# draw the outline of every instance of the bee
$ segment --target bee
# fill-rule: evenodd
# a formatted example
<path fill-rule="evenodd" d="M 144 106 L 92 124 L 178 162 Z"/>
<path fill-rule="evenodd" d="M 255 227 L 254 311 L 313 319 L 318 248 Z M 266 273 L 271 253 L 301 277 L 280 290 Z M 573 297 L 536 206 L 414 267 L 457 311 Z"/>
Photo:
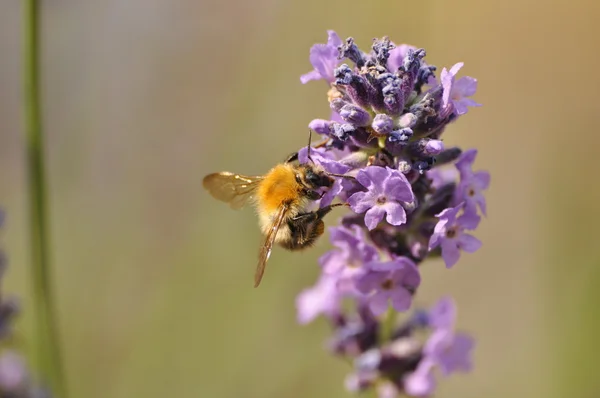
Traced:
<path fill-rule="evenodd" d="M 259 223 L 264 239 L 259 251 L 259 257 L 254 280 L 254 287 L 258 287 L 261 281 L 274 244 L 278 244 L 284 248 L 293 251 L 311 247 L 324 232 L 324 223 L 322 219 L 335 207 L 347 205 L 342 203 L 325 206 L 315 211 L 308 211 L 307 206 L 310 202 L 320 199 L 323 195 L 320 191 L 324 188 L 331 188 L 334 182 L 334 176 L 345 177 L 341 175 L 326 172 L 321 166 L 314 163 L 310 157 L 310 137 L 309 135 L 308 158 L 311 163 L 301 164 L 293 164 L 298 158 L 298 153 L 293 154 L 284 162 L 275 166 L 263 176 L 248 176 L 227 172 L 219 172 L 206 175 L 203 180 L 203 185 L 215 199 L 228 203 L 233 209 L 239 209 L 249 202 L 253 202 L 259 216 Z"/>

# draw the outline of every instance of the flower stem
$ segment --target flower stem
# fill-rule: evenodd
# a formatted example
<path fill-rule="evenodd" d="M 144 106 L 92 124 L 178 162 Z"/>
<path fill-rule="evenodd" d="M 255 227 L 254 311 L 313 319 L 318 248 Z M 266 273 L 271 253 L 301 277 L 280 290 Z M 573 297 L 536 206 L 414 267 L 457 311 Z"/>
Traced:
<path fill-rule="evenodd" d="M 396 323 L 396 317 L 397 313 L 390 304 L 388 309 L 381 322 L 380 334 L 379 335 L 379 340 L 381 344 L 385 344 L 391 340 L 392 335 L 394 331 L 394 327 Z"/>
<path fill-rule="evenodd" d="M 48 385 L 55 397 L 66 398 L 66 393 L 62 361 L 52 294 L 49 246 L 49 234 L 47 210 L 47 198 L 44 168 L 42 127 L 40 101 L 39 44 L 39 0 L 24 0 L 24 39 L 23 58 L 24 74 L 23 78 L 26 151 L 27 174 L 29 197 L 29 212 L 31 255 L 31 273 L 36 319 L 37 367 L 42 383 Z"/>

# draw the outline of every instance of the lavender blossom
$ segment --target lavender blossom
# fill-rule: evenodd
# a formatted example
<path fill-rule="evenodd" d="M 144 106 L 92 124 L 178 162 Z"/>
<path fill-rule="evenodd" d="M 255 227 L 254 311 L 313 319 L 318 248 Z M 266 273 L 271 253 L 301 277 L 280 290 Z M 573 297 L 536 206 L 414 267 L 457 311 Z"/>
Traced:
<path fill-rule="evenodd" d="M 434 330 L 424 345 L 422 358 L 415 370 L 404 377 L 404 384 L 406 392 L 412 396 L 427 396 L 433 394 L 436 384 L 433 372 L 438 367 L 441 371 L 443 376 L 448 376 L 457 371 L 469 372 L 472 367 L 471 353 L 474 347 L 474 341 L 470 336 L 464 333 L 454 331 L 454 326 L 456 311 L 453 301 L 447 298 L 442 300 L 429 312 L 430 326 Z"/>
<path fill-rule="evenodd" d="M 297 297 L 296 304 L 298 311 L 297 319 L 300 324 L 308 323 L 315 319 L 318 315 L 323 314 L 332 316 L 339 311 L 341 297 L 337 289 L 337 281 L 335 277 L 326 275 L 322 275 L 320 279 L 315 286 L 305 290 Z"/>
<path fill-rule="evenodd" d="M 334 80 L 333 70 L 334 70 L 338 63 L 338 47 L 343 43 L 335 31 L 329 29 L 328 34 L 328 40 L 327 44 L 314 44 L 310 50 L 310 61 L 314 68 L 315 69 L 301 76 L 300 80 L 304 84 L 312 80 L 316 80 L 323 79 L 330 83 Z"/>
<path fill-rule="evenodd" d="M 421 280 L 420 275 L 415 264 L 409 259 L 404 257 L 400 257 L 389 262 L 379 262 L 379 261 L 368 263 L 365 268 L 367 271 L 359 277 L 356 283 L 357 290 L 365 295 L 370 309 L 375 315 L 381 315 L 388 309 L 388 299 L 393 307 L 398 312 L 406 311 L 410 308 L 412 301 L 412 294 L 418 287 Z"/>
<path fill-rule="evenodd" d="M 405 44 L 396 45 L 387 37 L 373 40 L 370 51 L 362 51 L 351 36 L 342 42 L 335 32 L 329 31 L 329 43 L 312 46 L 309 59 L 315 70 L 301 77 L 301 82 L 323 78 L 329 85 L 327 97 L 332 115 L 329 119 L 313 119 L 308 126 L 322 138 L 318 148 L 312 148 L 309 160 L 307 148 L 299 152 L 299 161 L 318 164 L 335 179 L 333 187 L 323 190 L 320 207 L 336 202 L 346 203 L 352 211 L 343 217 L 340 225 L 329 228 L 332 248 L 320 258 L 321 274 L 316 284 L 300 293 L 296 301 L 299 323 L 307 323 L 323 314 L 333 325 L 333 337 L 328 345 L 332 353 L 354 362 L 354 371 L 346 378 L 346 388 L 352 392 L 375 389 L 380 398 L 390 398 L 402 395 L 429 396 L 435 392 L 438 372 L 443 376 L 472 369 L 471 356 L 474 345 L 472 337 L 455 330 L 456 308 L 451 298 L 444 298 L 428 311 L 416 311 L 399 324 L 393 321 L 397 313 L 408 313 L 421 283 L 420 269 L 428 258 L 441 256 L 449 269 L 457 263 L 462 251 L 474 253 L 482 243 L 469 232 L 477 228 L 487 209 L 484 193 L 490 182 L 490 173 L 471 169 L 478 151 L 445 146 L 444 136 L 447 125 L 466 113 L 469 107 L 481 106 L 470 98 L 476 92 L 477 80 L 470 77 L 455 78 L 463 63 L 442 70 L 439 82 L 435 77 L 436 67 L 425 62 L 426 53 L 424 49 Z"/>
<path fill-rule="evenodd" d="M 441 76 L 443 91 L 442 106 L 444 107 L 453 106 L 454 110 L 457 115 L 462 115 L 467 113 L 469 107 L 477 107 L 482 105 L 467 97 L 474 95 L 477 89 L 477 80 L 471 77 L 462 77 L 455 81 L 455 76 L 464 64 L 462 62 L 454 65 L 449 71 L 444 68 L 442 71 Z"/>
<path fill-rule="evenodd" d="M 482 214 L 486 216 L 486 202 L 482 192 L 489 187 L 490 181 L 490 174 L 486 171 L 482 171 L 472 172 L 472 166 L 478 150 L 472 149 L 464 153 L 457 162 L 456 166 L 460 173 L 461 179 L 456 191 L 455 202 L 465 201 L 465 212 L 469 214 L 477 214 L 477 207 L 481 210 Z"/>
<path fill-rule="evenodd" d="M 400 225 L 406 222 L 406 212 L 402 204 L 404 203 L 411 204 L 414 200 L 414 196 L 412 192 L 410 184 L 404 175 L 396 170 L 385 167 L 373 166 L 359 171 L 356 177 L 357 181 L 368 190 L 365 192 L 357 192 L 348 199 L 351 209 L 357 213 L 365 213 L 365 224 L 369 230 L 374 229 L 387 213 L 386 220 L 390 225 Z"/>
<path fill-rule="evenodd" d="M 462 217 L 457 217 L 458 213 L 465 207 L 462 204 L 455 207 L 446 209 L 438 215 L 439 221 L 436 225 L 430 240 L 429 246 L 430 250 L 441 246 L 442 256 L 447 268 L 450 268 L 458 262 L 461 250 L 472 253 L 478 250 L 482 246 L 481 241 L 469 234 L 465 233 L 465 229 L 475 229 L 480 220 L 474 219 L 474 215 L 464 213 Z"/>

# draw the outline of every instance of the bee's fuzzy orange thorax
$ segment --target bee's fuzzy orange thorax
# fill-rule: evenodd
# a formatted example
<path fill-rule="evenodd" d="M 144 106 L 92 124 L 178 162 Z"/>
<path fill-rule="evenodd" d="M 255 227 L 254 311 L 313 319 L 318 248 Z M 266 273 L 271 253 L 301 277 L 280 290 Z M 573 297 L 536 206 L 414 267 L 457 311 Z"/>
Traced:
<path fill-rule="evenodd" d="M 292 165 L 286 164 L 280 164 L 271 169 L 265 176 L 258 189 L 256 197 L 258 206 L 260 210 L 270 213 L 275 211 L 280 208 L 283 203 L 296 204 L 300 198 L 299 193 L 302 187 L 296 180 L 295 171 Z"/>

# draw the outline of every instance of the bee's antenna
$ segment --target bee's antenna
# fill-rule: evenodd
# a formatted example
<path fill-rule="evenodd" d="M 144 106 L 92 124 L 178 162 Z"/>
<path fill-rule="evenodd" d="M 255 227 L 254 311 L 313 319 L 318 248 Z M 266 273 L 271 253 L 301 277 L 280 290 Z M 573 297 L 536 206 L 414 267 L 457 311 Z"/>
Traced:
<path fill-rule="evenodd" d="M 312 131 L 313 130 L 309 128 L 309 137 L 307 149 L 307 157 L 310 162 L 314 163 L 310 155 L 311 147 Z"/>

